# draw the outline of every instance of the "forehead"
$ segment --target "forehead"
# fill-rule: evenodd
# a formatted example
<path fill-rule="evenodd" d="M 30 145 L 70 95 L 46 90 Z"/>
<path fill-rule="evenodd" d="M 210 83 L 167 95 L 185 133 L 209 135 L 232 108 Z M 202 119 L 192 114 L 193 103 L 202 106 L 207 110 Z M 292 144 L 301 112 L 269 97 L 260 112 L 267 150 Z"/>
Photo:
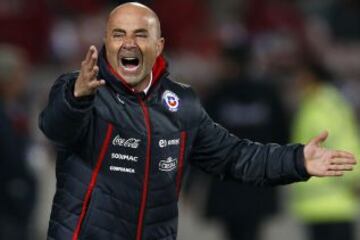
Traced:
<path fill-rule="evenodd" d="M 156 20 L 154 16 L 145 9 L 129 8 L 125 8 L 123 9 L 119 9 L 111 14 L 109 17 L 107 25 L 108 30 L 112 30 L 116 28 L 121 28 L 121 29 L 129 31 L 139 29 L 139 28 L 146 29 L 150 31 L 155 30 L 156 26 Z"/>

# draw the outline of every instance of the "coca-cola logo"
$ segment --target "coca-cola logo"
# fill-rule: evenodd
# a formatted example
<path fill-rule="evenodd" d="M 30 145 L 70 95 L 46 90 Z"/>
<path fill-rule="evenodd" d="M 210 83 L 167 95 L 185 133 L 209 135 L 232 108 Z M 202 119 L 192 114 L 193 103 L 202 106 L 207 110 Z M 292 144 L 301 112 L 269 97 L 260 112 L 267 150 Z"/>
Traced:
<path fill-rule="evenodd" d="M 126 139 L 122 138 L 118 135 L 113 139 L 112 144 L 115 146 L 119 146 L 129 148 L 137 149 L 139 145 L 140 141 L 139 139 L 132 138 Z"/>

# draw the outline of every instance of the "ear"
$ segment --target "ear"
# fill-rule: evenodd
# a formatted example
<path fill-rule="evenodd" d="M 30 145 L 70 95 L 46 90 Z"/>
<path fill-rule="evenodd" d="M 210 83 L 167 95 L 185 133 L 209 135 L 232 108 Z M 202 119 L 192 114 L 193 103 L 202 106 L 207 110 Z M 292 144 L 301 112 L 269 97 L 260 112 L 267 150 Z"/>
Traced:
<path fill-rule="evenodd" d="M 160 56 L 162 54 L 164 47 L 165 41 L 166 40 L 162 37 L 158 39 L 157 44 L 157 56 Z"/>

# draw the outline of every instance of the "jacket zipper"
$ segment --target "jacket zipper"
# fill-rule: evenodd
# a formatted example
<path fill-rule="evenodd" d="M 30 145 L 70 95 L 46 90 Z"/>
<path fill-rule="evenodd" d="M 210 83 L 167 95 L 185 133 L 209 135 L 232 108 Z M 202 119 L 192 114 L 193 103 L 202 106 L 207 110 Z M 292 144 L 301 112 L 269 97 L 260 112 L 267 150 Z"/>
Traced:
<path fill-rule="evenodd" d="M 146 157 L 145 163 L 144 178 L 143 183 L 143 187 L 141 199 L 141 203 L 139 213 L 137 227 L 136 236 L 136 240 L 142 240 L 144 216 L 147 200 L 148 193 L 149 177 L 150 170 L 151 152 L 151 135 L 150 118 L 148 110 L 148 108 L 145 103 L 139 95 L 138 99 L 143 112 L 147 135 Z"/>

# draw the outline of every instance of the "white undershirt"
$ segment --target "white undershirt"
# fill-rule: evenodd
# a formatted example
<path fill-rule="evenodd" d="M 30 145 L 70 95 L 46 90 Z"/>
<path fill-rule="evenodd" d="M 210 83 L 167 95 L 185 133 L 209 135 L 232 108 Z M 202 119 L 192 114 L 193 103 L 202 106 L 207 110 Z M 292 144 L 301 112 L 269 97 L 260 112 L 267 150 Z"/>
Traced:
<path fill-rule="evenodd" d="M 153 78 L 153 74 L 151 71 L 150 75 L 150 79 L 149 83 L 145 89 L 143 91 L 145 94 L 145 96 L 148 92 L 151 86 Z"/>

